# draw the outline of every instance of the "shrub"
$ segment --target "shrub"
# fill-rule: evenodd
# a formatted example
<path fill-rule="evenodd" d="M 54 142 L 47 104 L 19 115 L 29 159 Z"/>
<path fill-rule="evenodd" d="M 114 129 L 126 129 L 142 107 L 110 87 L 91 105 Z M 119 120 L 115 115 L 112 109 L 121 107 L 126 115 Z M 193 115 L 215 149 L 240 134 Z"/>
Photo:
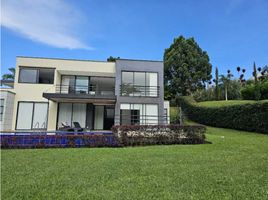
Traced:
<path fill-rule="evenodd" d="M 252 104 L 247 104 L 237 105 L 218 107 L 209 107 L 201 106 L 197 105 L 195 101 L 190 97 L 179 97 L 177 102 L 181 104 L 183 110 L 191 120 L 195 121 L 202 124 L 209 125 L 217 127 L 229 128 L 248 131 L 253 131 L 257 132 L 268 133 L 268 102 L 259 102 Z"/>
<path fill-rule="evenodd" d="M 245 100 L 259 100 L 268 99 L 268 80 L 258 81 L 257 85 L 253 84 L 249 84 L 244 87 L 241 91 L 242 97 Z"/>
<path fill-rule="evenodd" d="M 242 98 L 245 100 L 255 100 L 255 95 L 254 93 L 255 89 L 255 85 L 251 84 L 252 85 L 246 85 L 241 91 Z"/>
<path fill-rule="evenodd" d="M 120 126 L 115 126 L 111 128 L 117 138 L 120 145 L 125 146 L 143 145 L 164 144 L 201 144 L 205 142 L 205 127 L 200 125 L 192 126 L 170 125 L 135 125 L 127 126 L 124 125 Z"/>
<path fill-rule="evenodd" d="M 215 93 L 216 93 L 216 87 L 212 86 L 206 89 L 196 90 L 198 91 L 194 92 L 192 96 L 193 96 L 194 100 L 198 102 L 207 101 L 212 101 L 217 100 Z M 232 100 L 241 99 L 241 91 L 240 93 L 241 87 L 241 83 L 237 80 L 230 80 L 228 83 L 227 95 L 229 100 Z M 223 84 L 219 84 L 218 89 L 219 89 L 218 94 L 218 100 L 224 100 L 225 98 L 225 89 Z"/>
<path fill-rule="evenodd" d="M 213 86 L 212 88 L 197 90 L 197 91 L 193 93 L 193 97 L 196 101 L 200 102 L 201 101 L 207 101 L 216 100 L 215 93 L 215 89 Z"/>
<path fill-rule="evenodd" d="M 264 82 L 262 82 L 262 84 L 260 86 L 261 99 L 268 99 L 268 80 Z"/>
<path fill-rule="evenodd" d="M 170 107 L 170 123 L 173 124 L 179 124 L 180 122 L 180 117 L 179 108 L 177 107 Z"/>

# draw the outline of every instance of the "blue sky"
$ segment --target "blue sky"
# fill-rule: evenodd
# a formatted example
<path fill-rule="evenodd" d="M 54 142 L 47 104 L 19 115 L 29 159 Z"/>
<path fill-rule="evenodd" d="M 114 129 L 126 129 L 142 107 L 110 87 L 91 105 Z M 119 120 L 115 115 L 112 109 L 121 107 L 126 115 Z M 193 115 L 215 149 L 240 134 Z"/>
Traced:
<path fill-rule="evenodd" d="M 121 0 L 55 0 L 51 1 L 43 0 L 2 0 L 1 11 L 2 18 L 1 25 L 1 73 L 7 72 L 7 68 L 14 66 L 16 61 L 15 57 L 19 55 L 27 56 L 68 58 L 81 59 L 104 60 L 111 55 L 124 58 L 162 60 L 164 49 L 169 47 L 175 37 L 182 35 L 186 37 L 194 37 L 202 49 L 208 52 L 213 68 L 218 65 L 220 74 L 226 74 L 226 69 L 231 69 L 235 74 L 237 66 L 247 69 L 247 78 L 251 73 L 254 60 L 258 68 L 268 64 L 268 0 L 224 0 L 220 1 L 210 0 L 137 0 L 133 1 Z"/>

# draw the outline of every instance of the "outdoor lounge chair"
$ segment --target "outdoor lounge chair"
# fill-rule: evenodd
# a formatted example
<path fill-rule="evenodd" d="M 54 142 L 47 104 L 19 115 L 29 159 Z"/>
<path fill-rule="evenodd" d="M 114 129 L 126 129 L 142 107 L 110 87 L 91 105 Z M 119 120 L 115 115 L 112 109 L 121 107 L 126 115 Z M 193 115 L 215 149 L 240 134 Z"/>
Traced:
<path fill-rule="evenodd" d="M 73 122 L 74 126 L 74 130 L 77 132 L 83 132 L 84 130 L 80 125 L 80 123 L 78 122 Z"/>
<path fill-rule="evenodd" d="M 62 127 L 59 128 L 59 130 L 69 132 L 74 132 L 75 131 L 74 128 L 73 129 L 70 125 L 69 126 L 67 122 L 61 122 Z"/>

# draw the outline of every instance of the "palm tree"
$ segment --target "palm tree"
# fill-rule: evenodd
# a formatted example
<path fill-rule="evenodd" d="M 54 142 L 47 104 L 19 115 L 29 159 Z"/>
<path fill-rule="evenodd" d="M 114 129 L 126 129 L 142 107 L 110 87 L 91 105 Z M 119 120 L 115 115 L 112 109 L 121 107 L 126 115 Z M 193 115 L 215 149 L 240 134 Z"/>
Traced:
<path fill-rule="evenodd" d="M 231 78 L 233 75 L 229 72 L 227 76 L 221 75 L 220 74 L 220 79 L 219 81 L 223 84 L 225 93 L 225 100 L 228 101 L 228 89 L 230 82 Z"/>
<path fill-rule="evenodd" d="M 219 94 L 219 87 L 218 82 L 219 84 L 219 78 L 218 69 L 216 66 L 215 75 L 215 79 L 213 80 L 215 83 L 215 94 L 216 100 L 219 100 L 220 96 L 219 98 L 220 95 Z"/>
<path fill-rule="evenodd" d="M 2 79 L 5 80 L 14 80 L 15 78 L 15 68 L 12 67 L 7 69 L 11 72 L 10 73 L 4 74 L 2 75 Z"/>

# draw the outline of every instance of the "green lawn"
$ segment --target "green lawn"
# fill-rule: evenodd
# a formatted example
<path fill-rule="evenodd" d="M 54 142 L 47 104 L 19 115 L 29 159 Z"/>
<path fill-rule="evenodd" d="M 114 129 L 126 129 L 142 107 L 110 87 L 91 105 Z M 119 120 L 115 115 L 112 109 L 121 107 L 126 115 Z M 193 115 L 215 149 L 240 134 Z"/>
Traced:
<path fill-rule="evenodd" d="M 128 148 L 98 148 L 66 149 L 41 149 L 19 150 L 2 150 L 1 163 L 1 199 L 90 199 L 124 199 L 201 199 L 267 199 L 268 195 L 268 136 L 264 135 L 218 128 L 208 128 L 207 139 L 213 144 L 197 145 L 183 145 L 155 146 Z"/>
<path fill-rule="evenodd" d="M 250 104 L 258 102 L 263 102 L 268 101 L 268 100 L 255 101 L 253 100 L 229 100 L 227 101 L 206 101 L 197 103 L 197 105 L 201 106 L 214 107 L 230 106 L 233 105 Z"/>

